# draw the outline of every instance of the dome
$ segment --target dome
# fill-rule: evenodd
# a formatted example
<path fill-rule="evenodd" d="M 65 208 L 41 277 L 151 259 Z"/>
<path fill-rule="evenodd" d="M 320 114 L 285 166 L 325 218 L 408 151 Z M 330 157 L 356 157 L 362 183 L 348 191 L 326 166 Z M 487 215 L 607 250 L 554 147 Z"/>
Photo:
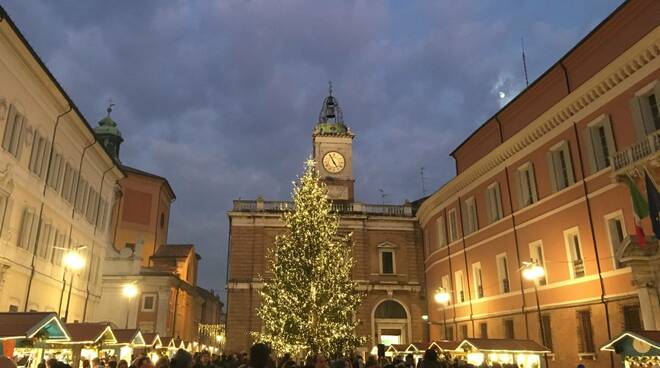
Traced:
<path fill-rule="evenodd" d="M 110 106 L 107 110 L 107 115 L 98 122 L 98 126 L 94 130 L 97 135 L 114 135 L 120 137 L 122 137 L 121 133 L 118 128 L 117 124 L 110 116 L 112 109 Z"/>

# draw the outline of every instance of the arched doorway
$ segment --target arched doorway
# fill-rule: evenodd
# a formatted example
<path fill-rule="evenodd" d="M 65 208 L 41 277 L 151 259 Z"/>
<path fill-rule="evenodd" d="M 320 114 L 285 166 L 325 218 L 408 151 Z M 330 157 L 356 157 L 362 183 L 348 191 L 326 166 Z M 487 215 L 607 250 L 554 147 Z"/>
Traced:
<path fill-rule="evenodd" d="M 386 345 L 395 344 L 405 344 L 409 343 L 410 326 L 409 319 L 409 314 L 404 306 L 396 300 L 389 299 L 381 302 L 375 309 L 373 313 L 373 327 L 376 343 L 381 343 Z"/>

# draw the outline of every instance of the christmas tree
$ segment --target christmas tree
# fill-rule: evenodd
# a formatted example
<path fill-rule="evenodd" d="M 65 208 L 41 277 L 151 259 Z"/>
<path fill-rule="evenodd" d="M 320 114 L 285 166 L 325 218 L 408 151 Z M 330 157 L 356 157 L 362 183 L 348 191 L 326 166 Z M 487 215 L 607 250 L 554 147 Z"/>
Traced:
<path fill-rule="evenodd" d="M 348 353 L 363 343 L 363 339 L 357 336 L 355 331 L 358 321 L 355 315 L 364 295 L 357 289 L 351 275 L 353 264 L 351 249 L 351 234 L 342 236 L 338 234 L 339 216 L 333 213 L 325 185 L 321 182 L 313 160 L 307 160 L 305 173 L 294 186 L 292 194 L 294 206 L 281 217 L 286 230 L 276 238 L 275 243 L 268 256 L 272 277 L 264 281 L 264 285 L 260 292 L 261 302 L 257 312 L 262 321 L 262 331 L 253 333 L 258 341 L 270 344 L 276 352 L 302 355 L 323 353 L 327 356 Z"/>

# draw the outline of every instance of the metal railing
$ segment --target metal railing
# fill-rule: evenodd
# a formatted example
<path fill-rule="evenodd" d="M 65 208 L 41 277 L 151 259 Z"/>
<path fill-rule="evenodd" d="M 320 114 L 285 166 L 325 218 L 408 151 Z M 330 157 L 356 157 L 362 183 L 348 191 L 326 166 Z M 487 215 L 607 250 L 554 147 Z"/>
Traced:
<path fill-rule="evenodd" d="M 337 202 L 332 204 L 333 211 L 343 214 L 363 214 L 384 216 L 397 217 L 413 217 L 412 206 L 408 204 L 402 205 L 383 205 L 355 203 L 347 203 Z M 294 203 L 290 201 L 274 201 L 252 200 L 233 200 L 233 211 L 238 212 L 281 212 L 294 209 Z"/>
<path fill-rule="evenodd" d="M 583 260 L 574 260 L 573 263 L 573 270 L 575 277 L 582 277 L 585 275 L 584 264 Z"/>
<path fill-rule="evenodd" d="M 502 289 L 504 293 L 506 293 L 510 292 L 510 288 L 509 281 L 508 279 L 502 279 Z"/>
<path fill-rule="evenodd" d="M 614 154 L 611 158 L 615 170 L 619 170 L 656 153 L 660 152 L 660 130 L 650 134 L 645 138 L 635 143 L 631 146 L 621 151 Z"/>

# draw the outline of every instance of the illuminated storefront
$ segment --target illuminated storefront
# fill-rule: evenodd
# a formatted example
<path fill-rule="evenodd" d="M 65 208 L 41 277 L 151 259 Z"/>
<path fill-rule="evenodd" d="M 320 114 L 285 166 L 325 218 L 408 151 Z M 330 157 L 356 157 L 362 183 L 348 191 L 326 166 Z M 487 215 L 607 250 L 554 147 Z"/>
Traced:
<path fill-rule="evenodd" d="M 470 338 L 462 341 L 455 350 L 458 352 L 465 352 L 467 362 L 476 366 L 479 366 L 484 363 L 491 365 L 494 363 L 505 364 L 514 364 L 521 365 L 525 367 L 540 367 L 543 354 L 552 353 L 549 349 L 531 340 L 501 339 L 476 339 Z"/>
<path fill-rule="evenodd" d="M 660 367 L 660 331 L 639 331 L 637 332 L 625 331 L 600 349 L 603 351 L 616 352 L 620 357 L 625 368 Z"/>
<path fill-rule="evenodd" d="M 73 367 L 81 367 L 83 359 L 90 361 L 95 358 L 104 358 L 114 355 L 114 349 L 110 346 L 117 343 L 117 341 L 111 327 L 108 323 L 71 323 L 66 325 L 72 341 L 50 344 L 50 348 L 45 350 L 45 359 L 52 358 L 67 362 Z"/>
<path fill-rule="evenodd" d="M 51 344 L 65 342 L 69 342 L 71 339 L 68 331 L 55 313 L 49 312 L 28 312 L 24 313 L 14 312 L 0 313 L 0 341 L 2 342 L 0 354 L 6 356 L 13 357 L 19 367 L 36 368 L 38 364 L 44 357 L 45 350 L 49 348 Z"/>
<path fill-rule="evenodd" d="M 136 349 L 142 349 L 148 347 L 141 332 L 136 329 L 118 329 L 120 330 L 113 330 L 117 341 L 113 346 L 115 354 L 119 356 L 119 359 L 124 360 L 130 363 L 133 359 L 134 354 Z"/>

